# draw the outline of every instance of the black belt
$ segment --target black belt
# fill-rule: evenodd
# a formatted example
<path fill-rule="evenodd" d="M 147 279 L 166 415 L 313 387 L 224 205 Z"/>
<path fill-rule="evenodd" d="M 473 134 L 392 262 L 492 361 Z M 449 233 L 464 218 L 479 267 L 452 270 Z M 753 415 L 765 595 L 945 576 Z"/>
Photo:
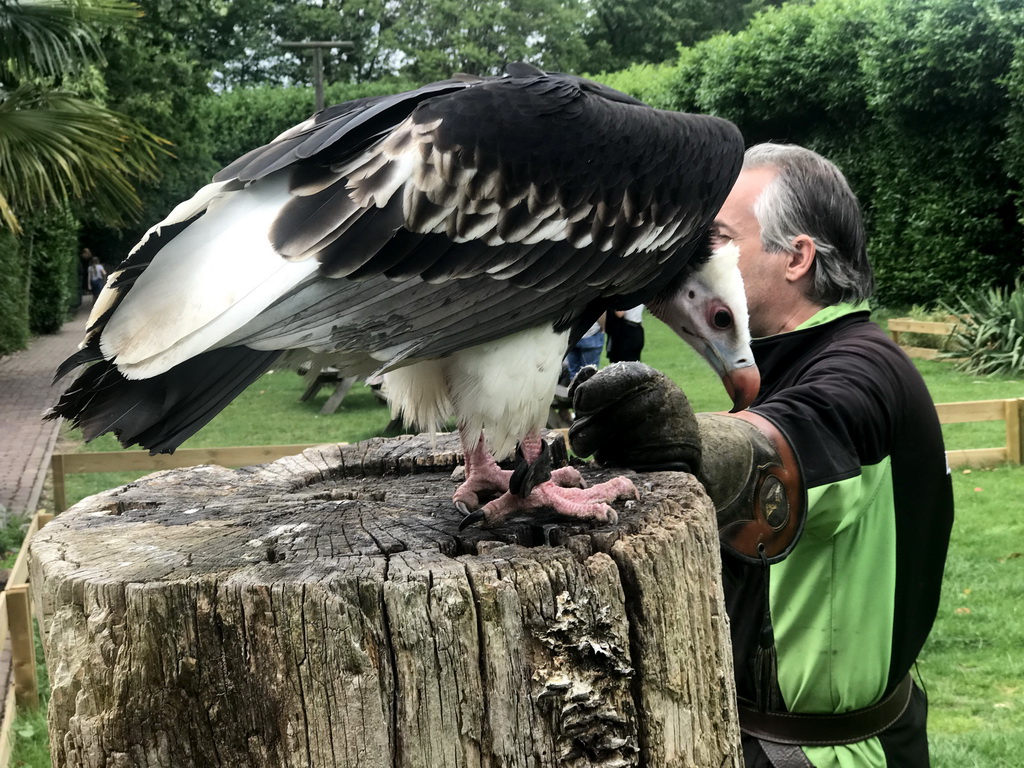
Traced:
<path fill-rule="evenodd" d="M 876 736 L 894 724 L 903 714 L 909 704 L 913 686 L 909 673 L 892 692 L 878 702 L 868 707 L 839 714 L 815 714 L 769 713 L 760 712 L 741 701 L 739 705 L 739 715 L 740 727 L 743 732 L 759 739 L 782 744 L 810 746 L 825 746 L 855 743 Z"/>

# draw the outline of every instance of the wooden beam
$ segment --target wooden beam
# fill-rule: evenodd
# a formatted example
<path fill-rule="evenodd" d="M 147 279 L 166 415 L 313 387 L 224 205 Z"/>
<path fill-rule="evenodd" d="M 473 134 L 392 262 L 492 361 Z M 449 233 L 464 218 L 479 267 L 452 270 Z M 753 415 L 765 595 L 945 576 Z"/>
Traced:
<path fill-rule="evenodd" d="M 11 642 L 13 678 L 18 706 L 34 710 L 39 707 L 39 697 L 36 673 L 36 662 L 34 636 L 28 584 L 22 584 L 5 590 Z"/>
<path fill-rule="evenodd" d="M 1005 447 L 994 448 L 951 450 L 946 451 L 948 463 L 951 469 L 966 468 L 980 468 L 996 466 L 1007 462 L 1007 451 Z"/>
<path fill-rule="evenodd" d="M 64 458 L 65 454 L 57 453 L 53 453 L 51 457 L 51 466 L 55 513 L 62 511 L 67 507 L 65 478 L 66 470 Z"/>
<path fill-rule="evenodd" d="M 13 750 L 12 728 L 16 713 L 16 704 L 15 689 L 12 684 L 8 690 L 6 700 L 4 704 L 2 725 L 0 725 L 0 767 L 5 768 L 9 766 Z"/>
<path fill-rule="evenodd" d="M 914 320 L 907 318 L 897 318 L 888 321 L 888 331 L 919 333 L 948 336 L 956 329 L 958 323 L 950 322 L 922 321 Z"/>
<path fill-rule="evenodd" d="M 204 464 L 214 464 L 227 467 L 238 467 L 269 462 L 285 456 L 297 454 L 317 444 L 298 444 L 292 445 L 253 446 L 179 450 L 172 454 L 159 454 L 151 456 L 144 451 L 112 451 L 63 454 L 64 474 L 90 472 L 110 472 L 140 470 L 153 471 L 186 467 Z"/>
<path fill-rule="evenodd" d="M 941 351 L 940 349 L 925 347 L 903 347 L 903 350 L 908 357 L 919 359 L 933 359 L 937 358 Z"/>
<path fill-rule="evenodd" d="M 11 569 L 8 577 L 7 586 L 8 590 L 12 588 L 22 586 L 26 584 L 28 580 L 28 551 L 31 540 L 40 527 L 40 519 L 37 514 L 31 521 L 14 564 Z"/>
<path fill-rule="evenodd" d="M 946 424 L 985 421 L 996 421 L 1003 420 L 1006 416 L 1005 400 L 987 400 L 983 401 L 971 401 L 944 403 L 936 404 L 936 409 L 941 423 Z"/>
<path fill-rule="evenodd" d="M 1024 398 L 1005 400 L 1006 441 L 1007 451 L 1007 460 L 1011 463 L 1019 465 L 1024 463 Z"/>
<path fill-rule="evenodd" d="M 341 404 L 356 381 L 359 377 L 345 377 L 340 380 L 332 394 L 321 409 L 319 414 L 326 415 L 333 414 Z"/>

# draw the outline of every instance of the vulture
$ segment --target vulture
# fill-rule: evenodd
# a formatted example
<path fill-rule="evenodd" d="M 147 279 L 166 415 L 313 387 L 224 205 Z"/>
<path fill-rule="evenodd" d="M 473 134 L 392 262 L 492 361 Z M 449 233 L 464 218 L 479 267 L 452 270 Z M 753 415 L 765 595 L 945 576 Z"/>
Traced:
<path fill-rule="evenodd" d="M 709 360 L 740 409 L 753 400 L 759 381 L 749 347 L 746 307 L 735 254 L 710 254 L 706 232 L 740 170 L 744 143 L 735 125 L 714 117 L 662 111 L 595 82 L 515 62 L 500 76 L 458 76 L 404 93 L 360 99 L 330 107 L 236 160 L 149 231 L 108 279 L 93 308 L 80 348 L 57 369 L 56 380 L 84 365 L 50 412 L 82 428 L 86 440 L 112 431 L 124 446 L 139 444 L 154 453 L 173 451 L 280 358 L 334 365 L 349 376 L 383 373 L 391 406 L 407 420 L 436 431 L 455 418 L 464 450 L 467 477 L 452 498 L 464 514 L 493 525 L 515 512 L 543 507 L 562 515 L 602 522 L 616 518 L 610 502 L 637 493 L 623 478 L 587 488 L 574 468 L 552 470 L 541 433 L 566 351 L 604 311 L 645 304 Z M 514 470 L 498 468 L 514 452 Z"/>

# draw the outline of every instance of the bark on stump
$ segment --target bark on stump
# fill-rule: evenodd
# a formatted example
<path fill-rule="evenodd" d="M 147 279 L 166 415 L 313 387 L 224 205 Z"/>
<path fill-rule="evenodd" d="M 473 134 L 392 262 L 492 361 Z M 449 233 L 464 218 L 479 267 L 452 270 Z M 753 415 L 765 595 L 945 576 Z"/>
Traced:
<path fill-rule="evenodd" d="M 166 471 L 83 501 L 48 524 L 33 540 L 31 575 L 51 678 L 50 735 L 54 766 L 127 767 L 438 766 L 740 766 L 734 688 L 713 510 L 699 483 L 685 472 L 637 476 L 643 499 L 621 505 L 619 524 L 605 527 L 524 521 L 494 530 L 457 531 L 461 516 L 450 502 L 459 447 L 451 438 L 418 436 L 321 447 L 266 465 L 235 470 L 209 466 Z M 584 467 L 584 477 L 595 483 L 608 473 Z"/>

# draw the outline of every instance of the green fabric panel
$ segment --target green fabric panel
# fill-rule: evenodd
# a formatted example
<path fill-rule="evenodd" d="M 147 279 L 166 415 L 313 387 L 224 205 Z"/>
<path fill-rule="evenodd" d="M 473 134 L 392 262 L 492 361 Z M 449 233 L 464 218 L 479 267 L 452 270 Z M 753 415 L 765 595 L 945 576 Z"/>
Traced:
<path fill-rule="evenodd" d="M 801 541 L 788 558 L 770 567 L 770 600 L 778 654 L 778 676 L 783 698 L 791 712 L 839 713 L 867 706 L 878 700 L 884 691 L 890 664 L 895 583 L 895 526 L 890 462 L 888 458 L 878 464 L 863 468 L 859 476 L 808 490 L 808 517 Z M 867 742 L 855 746 L 815 749 L 811 760 L 817 766 L 872 768 L 886 764 L 879 744 L 876 749 Z"/>
<path fill-rule="evenodd" d="M 837 747 L 806 747 L 802 748 L 811 763 L 817 768 L 886 768 L 887 762 L 880 742 L 876 737 L 856 744 Z"/>
<path fill-rule="evenodd" d="M 801 330 L 830 322 L 843 316 L 854 312 L 869 311 L 869 305 L 867 301 L 855 303 L 843 303 L 826 307 L 798 326 L 795 330 Z"/>

